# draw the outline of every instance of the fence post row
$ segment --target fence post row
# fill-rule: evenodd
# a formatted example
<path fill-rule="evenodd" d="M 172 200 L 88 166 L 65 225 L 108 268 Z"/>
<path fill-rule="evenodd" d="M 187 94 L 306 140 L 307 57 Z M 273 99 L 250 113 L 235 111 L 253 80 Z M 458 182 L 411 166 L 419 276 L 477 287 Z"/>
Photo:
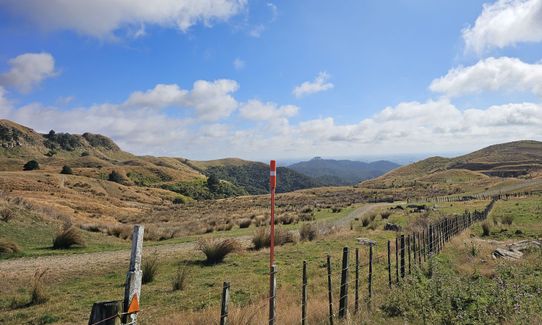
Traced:
<path fill-rule="evenodd" d="M 373 243 L 370 243 L 369 250 L 369 266 L 368 285 L 368 300 L 367 302 L 368 308 L 370 311 L 371 306 L 372 290 L 372 283 L 373 263 Z"/>
<path fill-rule="evenodd" d="M 307 262 L 303 260 L 302 281 L 302 311 L 301 324 L 304 325 L 306 324 L 307 308 Z"/>
<path fill-rule="evenodd" d="M 355 251 L 355 304 L 354 313 L 358 314 L 357 313 L 359 309 L 359 248 L 356 248 Z"/>
<path fill-rule="evenodd" d="M 333 313 L 333 309 L 332 288 L 332 284 L 331 263 L 331 259 L 330 255 L 327 255 L 327 265 L 328 285 L 328 293 L 329 313 L 329 321 L 330 325 L 333 325 L 333 317 L 334 317 Z"/>

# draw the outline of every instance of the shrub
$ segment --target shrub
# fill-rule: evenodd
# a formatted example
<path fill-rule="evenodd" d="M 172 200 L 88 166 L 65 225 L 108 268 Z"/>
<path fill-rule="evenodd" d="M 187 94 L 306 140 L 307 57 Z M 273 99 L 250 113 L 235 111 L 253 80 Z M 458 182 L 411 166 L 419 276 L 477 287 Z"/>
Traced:
<path fill-rule="evenodd" d="M 297 217 L 293 216 L 289 214 L 285 214 L 280 216 L 276 219 L 276 220 L 275 224 L 279 223 L 285 225 L 295 223 L 298 221 Z"/>
<path fill-rule="evenodd" d="M 120 173 L 114 170 L 109 174 L 108 179 L 108 180 L 113 182 L 120 183 L 122 184 L 125 180 L 124 176 Z"/>
<path fill-rule="evenodd" d="M 240 245 L 238 241 L 234 239 L 224 239 L 206 238 L 198 241 L 197 246 L 198 250 L 205 254 L 206 258 L 205 264 L 216 264 L 222 262 L 227 255 L 239 249 Z"/>
<path fill-rule="evenodd" d="M 485 236 L 489 236 L 491 232 L 491 227 L 489 223 L 487 222 L 485 222 L 481 224 L 482 230 L 482 235 Z"/>
<path fill-rule="evenodd" d="M 389 211 L 383 211 L 382 213 L 381 211 L 381 215 L 380 213 L 382 219 L 387 219 L 391 216 L 391 212 Z"/>
<path fill-rule="evenodd" d="M 255 249 L 258 250 L 263 248 L 270 247 L 270 243 L 271 239 L 269 226 L 265 228 L 260 228 L 256 230 L 253 236 L 252 241 Z M 281 228 L 275 228 L 275 245 L 279 246 L 288 243 L 296 243 L 297 239 L 294 233 L 285 230 Z"/>
<path fill-rule="evenodd" d="M 151 257 L 147 257 L 144 261 L 142 265 L 142 283 L 145 284 L 149 283 L 153 281 L 157 273 L 158 269 L 158 258 L 155 254 Z"/>
<path fill-rule="evenodd" d="M 338 213 L 342 211 L 342 208 L 338 207 L 334 207 L 332 208 L 331 209 L 332 213 Z"/>
<path fill-rule="evenodd" d="M 366 218 L 365 216 L 362 220 L 362 225 L 363 227 L 367 227 L 370 223 L 371 222 L 370 218 L 366 216 Z"/>
<path fill-rule="evenodd" d="M 69 175 L 73 174 L 73 172 L 71 168 L 72 167 L 70 167 L 66 165 L 64 167 L 63 165 L 61 172 L 59 173 L 64 174 L 69 174 Z"/>
<path fill-rule="evenodd" d="M 247 218 L 246 218 L 239 220 L 239 228 L 246 228 L 250 227 L 250 226 L 252 222 L 252 220 Z"/>
<path fill-rule="evenodd" d="M 186 203 L 186 199 L 183 197 L 177 197 L 173 199 L 173 204 L 182 204 Z"/>
<path fill-rule="evenodd" d="M 36 271 L 32 280 L 31 298 L 30 299 L 29 305 L 35 305 L 45 303 L 48 299 L 44 285 L 44 277 L 47 270 L 38 270 Z"/>
<path fill-rule="evenodd" d="M 40 169 L 39 163 L 35 160 L 30 160 L 23 166 L 23 170 L 27 171 L 36 170 Z"/>
<path fill-rule="evenodd" d="M 172 280 L 172 290 L 174 291 L 183 290 L 186 286 L 186 281 L 188 277 L 189 273 L 188 268 L 185 264 L 185 266 L 179 266 Z"/>
<path fill-rule="evenodd" d="M 70 227 L 57 234 L 53 241 L 53 249 L 68 249 L 75 245 L 80 246 L 84 246 L 85 244 L 84 240 L 80 232 L 76 227 Z"/>
<path fill-rule="evenodd" d="M 314 213 L 304 213 L 304 212 L 300 214 L 298 218 L 300 222 L 301 221 L 311 221 L 315 220 L 315 218 Z"/>
<path fill-rule="evenodd" d="M 507 215 L 503 217 L 502 218 L 502 223 L 509 226 L 513 223 L 514 217 L 511 215 Z"/>
<path fill-rule="evenodd" d="M 318 228 L 316 224 L 314 223 L 304 223 L 301 227 L 299 231 L 300 233 L 300 239 L 302 240 L 306 240 L 311 241 L 316 239 L 318 234 Z"/>
<path fill-rule="evenodd" d="M 3 222 L 8 222 L 13 219 L 15 215 L 13 211 L 11 209 L 7 208 L 2 208 L 4 209 L 0 210 L 0 220 L 5 221 Z"/>
<path fill-rule="evenodd" d="M 6 239 L 0 239 L 0 254 L 8 254 L 17 253 L 21 251 L 20 247 L 14 242 Z"/>

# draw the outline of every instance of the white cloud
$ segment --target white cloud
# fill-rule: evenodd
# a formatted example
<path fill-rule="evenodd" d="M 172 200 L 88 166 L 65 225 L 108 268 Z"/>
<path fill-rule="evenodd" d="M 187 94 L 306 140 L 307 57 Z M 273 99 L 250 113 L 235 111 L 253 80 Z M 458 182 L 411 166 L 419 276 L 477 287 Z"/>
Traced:
<path fill-rule="evenodd" d="M 140 91 L 132 93 L 123 105 L 127 107 L 139 107 L 160 109 L 165 107 L 184 108 L 190 108 L 195 110 L 197 117 L 204 120 L 214 121 L 228 116 L 237 108 L 238 104 L 231 94 L 237 91 L 239 87 L 237 81 L 226 79 L 222 79 L 211 82 L 203 80 L 194 81 L 193 87 L 190 91 L 182 89 L 177 84 L 158 84 L 152 89 L 142 92 Z"/>
<path fill-rule="evenodd" d="M 241 116 L 246 119 L 250 120 L 259 121 L 270 121 L 280 119 L 287 119 L 294 116 L 298 113 L 299 107 L 292 105 L 288 105 L 280 106 L 272 102 L 268 102 L 264 103 L 260 101 L 256 100 L 249 100 L 249 101 L 241 105 L 239 111 Z"/>
<path fill-rule="evenodd" d="M 300 85 L 296 86 L 292 92 L 295 97 L 300 98 L 307 95 L 324 91 L 331 89 L 334 87 L 333 83 L 329 82 L 328 81 L 330 77 L 326 72 L 320 72 L 317 76 L 313 81 L 308 81 L 304 82 Z"/>
<path fill-rule="evenodd" d="M 265 27 L 262 23 L 251 28 L 249 32 L 249 35 L 255 38 L 259 38 L 265 30 Z"/>
<path fill-rule="evenodd" d="M 464 29 L 462 33 L 466 46 L 466 50 L 480 53 L 493 48 L 502 48 L 522 42 L 538 42 L 542 41 L 542 0 L 499 0 L 494 3 L 484 5 L 482 13 L 476 20 L 474 26 Z"/>
<path fill-rule="evenodd" d="M 0 75 L 0 84 L 10 87 L 13 87 L 23 93 L 28 93 L 45 79 L 55 76 L 55 62 L 53 56 L 48 53 L 25 53 L 9 60 L 10 70 Z"/>
<path fill-rule="evenodd" d="M 518 59 L 506 57 L 496 58 L 491 57 L 480 61 L 474 65 L 466 67 L 460 67 L 452 69 L 443 77 L 433 80 L 430 86 L 430 90 L 444 94 L 450 97 L 462 96 L 468 94 L 479 93 L 485 91 L 515 91 L 530 92 L 542 97 L 542 64 L 531 64 L 525 63 Z"/>
<path fill-rule="evenodd" d="M 241 70 L 245 67 L 246 63 L 242 60 L 240 58 L 237 58 L 233 61 L 233 65 L 236 70 Z"/>
<path fill-rule="evenodd" d="M 111 38 L 115 32 L 124 27 L 138 26 L 133 36 L 140 36 L 145 32 L 144 25 L 148 24 L 171 28 L 175 27 L 185 32 L 192 26 L 200 22 L 209 27 L 214 21 L 225 21 L 242 11 L 246 4 L 246 0 L 155 0 L 151 1 L 145 0 L 53 0 L 46 1 L 40 0 L 5 0 L 2 5 L 16 14 L 23 16 L 47 30 L 74 30 L 82 34 L 100 38 Z"/>

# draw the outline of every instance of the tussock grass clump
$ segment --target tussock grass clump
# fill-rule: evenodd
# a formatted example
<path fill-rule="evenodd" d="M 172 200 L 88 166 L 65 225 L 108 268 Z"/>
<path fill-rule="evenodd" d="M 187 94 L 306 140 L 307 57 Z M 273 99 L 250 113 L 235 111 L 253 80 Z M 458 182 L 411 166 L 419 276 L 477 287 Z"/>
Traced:
<path fill-rule="evenodd" d="M 252 222 L 252 220 L 248 218 L 244 218 L 244 219 L 239 220 L 239 228 L 246 228 L 250 227 L 250 226 Z"/>
<path fill-rule="evenodd" d="M 85 242 L 80 231 L 74 227 L 70 227 L 57 234 L 53 241 L 53 249 L 68 249 L 74 246 L 85 246 Z"/>
<path fill-rule="evenodd" d="M 143 261 L 142 268 L 142 283 L 145 284 L 149 283 L 153 281 L 158 271 L 158 256 L 154 254 L 153 255 L 152 257 L 148 257 Z"/>
<path fill-rule="evenodd" d="M 316 239 L 318 235 L 318 228 L 316 224 L 314 223 L 304 223 L 300 228 L 299 232 L 300 234 L 300 239 L 304 241 L 311 241 Z"/>
<path fill-rule="evenodd" d="M 107 234 L 113 236 L 123 239 L 127 239 L 131 237 L 132 231 L 132 227 L 131 227 L 127 225 L 115 225 L 107 228 Z"/>
<path fill-rule="evenodd" d="M 240 244 L 237 240 L 233 239 L 224 239 L 206 238 L 198 241 L 197 246 L 197 250 L 198 250 L 205 254 L 206 258 L 205 264 L 216 264 L 222 262 L 227 255 L 240 249 Z"/>
<path fill-rule="evenodd" d="M 0 239 L 0 254 L 9 254 L 22 252 L 19 246 L 13 241 L 12 241 L 5 239 Z"/>
<path fill-rule="evenodd" d="M 176 271 L 176 272 L 173 277 L 172 282 L 172 290 L 175 291 L 181 291 L 185 289 L 187 280 L 188 279 L 189 271 L 188 267 L 186 265 L 182 266 L 179 266 Z"/>
<path fill-rule="evenodd" d="M 482 236 L 489 236 L 491 233 L 491 227 L 489 223 L 487 222 L 485 222 L 481 224 L 482 230 Z"/>
<path fill-rule="evenodd" d="M 46 269 L 42 270 L 37 270 L 34 275 L 32 281 L 31 296 L 28 305 L 35 305 L 42 304 L 47 302 L 48 298 L 46 290 L 44 283 L 44 277 L 46 273 Z"/>
<path fill-rule="evenodd" d="M 502 218 L 502 223 L 509 226 L 512 225 L 514 218 L 512 215 L 507 215 L 503 217 Z"/>
<path fill-rule="evenodd" d="M 0 210 L 0 220 L 5 221 L 3 222 L 8 222 L 14 218 L 15 217 L 15 213 L 11 209 L 7 208 L 4 208 Z"/>
<path fill-rule="evenodd" d="M 101 232 L 103 227 L 97 224 L 82 224 L 78 227 L 80 227 L 80 229 L 91 232 Z"/>
<path fill-rule="evenodd" d="M 363 227 L 367 227 L 371 222 L 370 218 L 367 216 L 365 217 L 361 220 L 362 226 Z"/>
<path fill-rule="evenodd" d="M 388 219 L 391 215 L 392 213 L 389 211 L 384 211 L 380 213 L 382 219 Z"/>
<path fill-rule="evenodd" d="M 271 238 L 270 231 L 270 227 L 260 228 L 256 230 L 253 236 L 252 241 L 255 249 L 258 250 L 264 248 L 270 247 Z M 277 227 L 275 230 L 275 245 L 279 246 L 288 243 L 296 243 L 298 240 L 296 233 Z"/>

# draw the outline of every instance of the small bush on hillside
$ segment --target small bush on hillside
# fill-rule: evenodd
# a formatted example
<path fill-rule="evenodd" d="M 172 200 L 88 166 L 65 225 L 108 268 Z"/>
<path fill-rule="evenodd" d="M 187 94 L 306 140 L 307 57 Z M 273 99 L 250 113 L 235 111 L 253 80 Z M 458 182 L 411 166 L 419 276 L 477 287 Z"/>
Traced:
<path fill-rule="evenodd" d="M 205 239 L 201 239 L 197 244 L 197 249 L 206 255 L 206 259 L 205 264 L 216 264 L 222 262 L 227 255 L 241 248 L 238 241 L 234 239 L 223 239 L 207 238 Z"/>
<path fill-rule="evenodd" d="M 502 217 L 502 223 L 509 226 L 513 223 L 514 217 L 510 215 L 505 215 L 507 216 Z"/>
<path fill-rule="evenodd" d="M 69 166 L 65 165 L 64 167 L 63 165 L 61 172 L 59 173 L 63 174 L 67 174 L 69 175 L 73 174 L 73 170 Z"/>
<path fill-rule="evenodd" d="M 41 304 L 47 302 L 48 298 L 44 284 L 44 277 L 47 270 L 38 270 L 36 271 L 32 280 L 31 298 L 30 299 L 29 305 L 36 305 Z"/>
<path fill-rule="evenodd" d="M 70 227 L 57 234 L 53 241 L 53 249 L 68 249 L 74 246 L 85 246 L 85 243 L 81 233 L 76 227 Z"/>
<path fill-rule="evenodd" d="M 301 221 L 311 221 L 315 220 L 315 218 L 314 213 L 301 213 L 298 218 L 300 222 Z"/>
<path fill-rule="evenodd" d="M 304 241 L 307 240 L 307 241 L 311 241 L 316 239 L 318 234 L 318 228 L 316 224 L 314 223 L 303 223 L 299 231 L 300 233 L 300 239 Z"/>
<path fill-rule="evenodd" d="M 132 227 L 131 227 L 127 225 L 115 225 L 107 228 L 107 234 L 113 236 L 123 239 L 127 239 L 131 237 L 132 231 Z"/>
<path fill-rule="evenodd" d="M 88 151 L 84 151 L 81 153 L 81 157 L 91 156 L 90 155 L 90 153 Z"/>
<path fill-rule="evenodd" d="M 243 219 L 242 218 L 239 222 L 239 228 L 246 228 L 250 227 L 250 226 L 252 222 L 252 220 L 247 218 Z"/>
<path fill-rule="evenodd" d="M 367 227 L 371 222 L 370 218 L 367 216 L 363 218 L 362 221 L 362 225 L 363 227 Z"/>
<path fill-rule="evenodd" d="M 174 198 L 172 202 L 174 203 L 172 204 L 182 204 L 186 203 L 186 199 L 183 197 L 177 197 L 175 198 Z"/>
<path fill-rule="evenodd" d="M 186 265 L 184 266 L 179 266 L 176 271 L 176 272 L 173 277 L 172 282 L 172 290 L 175 291 L 180 291 L 184 290 L 186 286 L 186 282 L 189 274 L 189 270 L 187 266 Z"/>
<path fill-rule="evenodd" d="M 0 220 L 5 221 L 3 222 L 8 222 L 14 218 L 15 217 L 15 213 L 10 209 L 8 208 L 4 208 L 0 210 Z"/>
<path fill-rule="evenodd" d="M 125 180 L 124 176 L 120 173 L 114 170 L 108 175 L 108 180 L 114 182 L 122 184 Z"/>
<path fill-rule="evenodd" d="M 331 209 L 332 213 L 338 213 L 342 211 L 342 208 L 338 207 L 334 207 L 332 208 Z"/>
<path fill-rule="evenodd" d="M 391 212 L 389 211 L 383 211 L 382 213 L 381 211 L 381 215 L 380 213 L 382 219 L 387 219 L 391 216 Z"/>
<path fill-rule="evenodd" d="M 40 167 L 39 163 L 35 160 L 30 160 L 23 166 L 23 170 L 27 171 L 36 170 L 40 169 Z"/>
<path fill-rule="evenodd" d="M 142 283 L 145 284 L 149 283 L 153 281 L 158 271 L 158 256 L 156 255 L 151 256 L 153 257 L 148 257 L 144 259 L 142 266 Z"/>
<path fill-rule="evenodd" d="M 15 242 L 5 239 L 0 239 L 0 254 L 9 254 L 21 252 L 21 250 L 19 246 Z"/>
<path fill-rule="evenodd" d="M 491 227 L 488 222 L 485 222 L 481 224 L 482 230 L 482 236 L 489 236 L 491 233 Z"/>

